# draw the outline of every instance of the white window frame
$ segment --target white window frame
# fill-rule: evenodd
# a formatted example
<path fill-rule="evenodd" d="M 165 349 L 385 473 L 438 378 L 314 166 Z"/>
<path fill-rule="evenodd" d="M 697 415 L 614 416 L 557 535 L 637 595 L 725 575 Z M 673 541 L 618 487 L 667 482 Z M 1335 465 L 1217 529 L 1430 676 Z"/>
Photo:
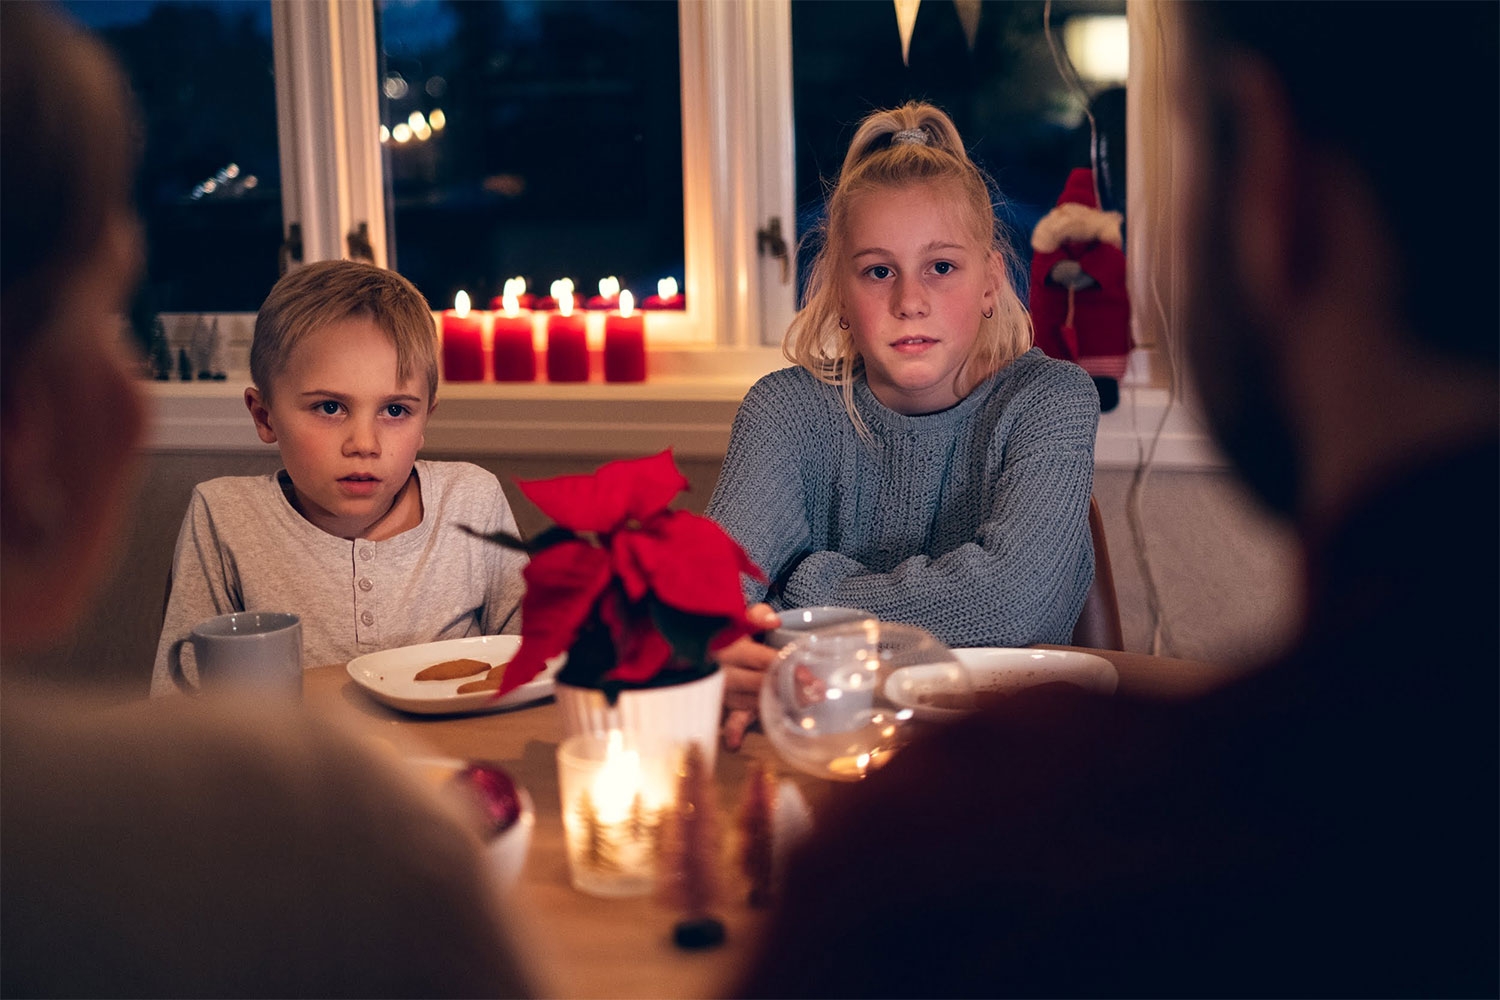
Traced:
<path fill-rule="evenodd" d="M 294 223 L 301 227 L 304 262 L 347 257 L 346 236 L 362 222 L 367 223 L 376 264 L 387 264 L 377 86 L 377 60 L 373 3 L 350 3 L 339 0 L 272 0 L 271 7 L 284 224 L 286 232 Z"/>

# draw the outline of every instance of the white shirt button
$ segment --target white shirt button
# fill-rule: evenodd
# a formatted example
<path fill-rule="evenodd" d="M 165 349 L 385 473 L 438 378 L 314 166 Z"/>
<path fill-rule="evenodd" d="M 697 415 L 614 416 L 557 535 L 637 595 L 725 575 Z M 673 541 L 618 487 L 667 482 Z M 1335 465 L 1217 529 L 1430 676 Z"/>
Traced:
<path fill-rule="evenodd" d="M 373 613 L 367 610 L 361 614 L 361 622 L 367 626 L 373 625 L 374 621 L 374 617 Z"/>
<path fill-rule="evenodd" d="M 370 546 L 365 546 L 360 549 L 359 555 L 362 559 L 369 560 L 373 558 L 374 554 L 374 549 Z"/>
<path fill-rule="evenodd" d="M 373 587 L 373 582 L 368 578 L 361 578 L 358 583 L 359 589 L 366 592 L 370 591 Z"/>

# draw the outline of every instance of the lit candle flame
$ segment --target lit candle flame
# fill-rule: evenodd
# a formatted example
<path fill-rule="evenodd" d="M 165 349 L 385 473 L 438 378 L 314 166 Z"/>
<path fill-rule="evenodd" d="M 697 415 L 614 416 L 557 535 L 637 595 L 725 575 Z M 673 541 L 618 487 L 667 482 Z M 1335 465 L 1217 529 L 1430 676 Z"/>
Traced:
<path fill-rule="evenodd" d="M 471 306 L 470 297 L 466 291 L 460 289 L 455 296 L 455 305 L 454 312 L 459 317 L 465 317 L 469 314 Z"/>
<path fill-rule="evenodd" d="M 679 290 L 676 279 L 672 277 L 667 277 L 658 281 L 657 286 L 657 293 L 659 298 L 663 300 L 667 300 L 676 296 Z"/>
<path fill-rule="evenodd" d="M 559 312 L 563 317 L 571 316 L 573 310 L 574 298 L 571 291 L 564 290 L 558 297 Z"/>
<path fill-rule="evenodd" d="M 623 290 L 619 292 L 619 312 L 621 317 L 627 317 L 631 315 L 634 309 L 634 298 L 632 293 L 628 290 Z"/>
<path fill-rule="evenodd" d="M 518 315 L 519 309 L 519 303 L 517 295 L 507 292 L 502 295 L 502 307 L 506 317 L 512 318 Z"/>
<path fill-rule="evenodd" d="M 517 298 L 525 293 L 526 289 L 526 283 L 524 277 L 516 277 L 505 279 L 502 296 L 513 296 Z"/>
<path fill-rule="evenodd" d="M 643 780 L 639 751 L 623 749 L 623 737 L 619 730 L 611 729 L 608 735 L 605 756 L 602 766 L 595 776 L 590 792 L 599 822 L 607 824 L 620 823 L 629 817 L 632 804 L 642 790 Z"/>
<path fill-rule="evenodd" d="M 608 276 L 601 279 L 598 286 L 600 296 L 605 299 L 612 299 L 619 295 L 621 289 L 619 279 L 614 276 Z"/>

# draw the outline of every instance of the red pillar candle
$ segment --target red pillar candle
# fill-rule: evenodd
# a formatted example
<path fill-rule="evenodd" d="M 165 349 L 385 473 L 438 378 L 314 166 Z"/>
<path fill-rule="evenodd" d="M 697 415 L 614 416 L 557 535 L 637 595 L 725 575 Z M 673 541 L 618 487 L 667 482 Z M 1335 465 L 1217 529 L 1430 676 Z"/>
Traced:
<path fill-rule="evenodd" d="M 584 307 L 590 310 L 608 310 L 618 305 L 620 290 L 620 281 L 614 276 L 607 276 L 599 281 L 599 294 L 588 299 Z"/>
<path fill-rule="evenodd" d="M 646 375 L 646 358 L 644 338 L 644 315 L 633 311 L 633 295 L 627 290 L 619 293 L 619 311 L 607 314 L 605 318 L 604 349 L 604 378 L 611 382 L 642 382 Z"/>
<path fill-rule="evenodd" d="M 502 296 L 502 312 L 493 317 L 493 369 L 495 380 L 505 382 L 534 381 L 537 371 L 531 313 L 521 314 L 515 293 Z"/>
<path fill-rule="evenodd" d="M 500 310 L 505 308 L 504 301 L 506 296 L 513 296 L 516 300 L 517 309 L 530 310 L 537 308 L 536 303 L 537 297 L 526 291 L 526 282 L 524 277 L 518 276 L 505 280 L 501 295 L 491 298 L 491 310 Z"/>
<path fill-rule="evenodd" d="M 547 317 L 547 353 L 546 366 L 548 380 L 552 382 L 576 382 L 587 381 L 589 376 L 589 362 L 585 318 L 582 314 L 573 315 L 571 293 L 563 292 L 559 298 L 559 311 Z"/>
<path fill-rule="evenodd" d="M 680 310 L 685 309 L 685 297 L 679 290 L 675 278 L 668 277 L 660 280 L 657 285 L 658 289 L 657 294 L 649 296 L 642 302 L 642 308 L 648 310 Z"/>
<path fill-rule="evenodd" d="M 481 381 L 484 377 L 484 356 L 482 314 L 470 312 L 469 296 L 463 291 L 459 291 L 455 299 L 455 308 L 441 313 L 443 377 L 448 381 Z"/>

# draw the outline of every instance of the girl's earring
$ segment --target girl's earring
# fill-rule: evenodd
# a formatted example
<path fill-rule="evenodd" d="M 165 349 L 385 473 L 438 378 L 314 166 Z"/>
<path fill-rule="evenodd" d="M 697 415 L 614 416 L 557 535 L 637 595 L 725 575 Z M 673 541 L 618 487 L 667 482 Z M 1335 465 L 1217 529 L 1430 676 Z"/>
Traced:
<path fill-rule="evenodd" d="M 846 319 L 841 315 L 838 320 L 838 325 L 840 329 L 846 331 L 850 329 L 850 325 Z"/>
<path fill-rule="evenodd" d="M 992 306 L 982 314 L 984 319 L 987 320 L 992 319 L 994 315 L 994 306 Z"/>

